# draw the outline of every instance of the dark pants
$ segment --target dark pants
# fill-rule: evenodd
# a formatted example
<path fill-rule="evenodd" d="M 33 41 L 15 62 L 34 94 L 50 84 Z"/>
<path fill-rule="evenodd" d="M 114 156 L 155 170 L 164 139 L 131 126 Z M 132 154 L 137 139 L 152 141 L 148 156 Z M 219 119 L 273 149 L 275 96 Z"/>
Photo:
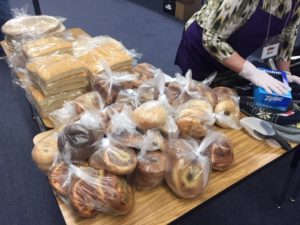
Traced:
<path fill-rule="evenodd" d="M 0 27 L 2 27 L 2 25 L 12 17 L 11 10 L 9 2 L 9 0 L 0 0 Z M 0 40 L 3 40 L 4 39 L 4 35 L 0 30 Z"/>

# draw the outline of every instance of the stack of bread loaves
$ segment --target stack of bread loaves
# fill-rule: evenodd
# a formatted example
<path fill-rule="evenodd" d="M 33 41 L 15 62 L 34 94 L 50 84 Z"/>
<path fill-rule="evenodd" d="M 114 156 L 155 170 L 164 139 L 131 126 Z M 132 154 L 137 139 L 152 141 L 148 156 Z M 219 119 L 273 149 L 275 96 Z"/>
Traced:
<path fill-rule="evenodd" d="M 71 100 L 84 93 L 89 87 L 89 81 L 85 67 L 81 62 L 72 55 L 66 54 L 56 55 L 56 54 L 37 58 L 27 63 L 27 68 L 34 84 L 28 88 L 28 93 L 40 113 L 45 116 L 50 112 L 61 107 L 66 100 Z"/>
<path fill-rule="evenodd" d="M 87 67 L 92 75 L 96 75 L 104 71 L 103 65 L 103 61 L 114 71 L 131 71 L 132 67 L 132 62 L 133 58 L 122 44 L 118 41 L 110 37 L 106 36 L 99 36 L 97 37 L 89 38 L 83 37 L 78 39 L 73 43 L 73 47 L 74 55 L 83 62 L 84 62 Z"/>

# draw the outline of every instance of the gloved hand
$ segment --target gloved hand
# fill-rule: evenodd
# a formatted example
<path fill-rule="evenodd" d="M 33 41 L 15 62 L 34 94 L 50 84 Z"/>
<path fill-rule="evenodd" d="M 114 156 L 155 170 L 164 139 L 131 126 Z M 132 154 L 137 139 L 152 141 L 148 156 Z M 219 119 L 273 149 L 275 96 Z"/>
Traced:
<path fill-rule="evenodd" d="M 279 95 L 284 95 L 289 91 L 291 90 L 289 86 L 288 86 L 276 79 L 271 76 L 265 72 L 256 68 L 253 64 L 248 61 L 246 61 L 241 72 L 240 71 L 239 75 L 247 79 L 257 86 L 264 88 L 267 93 L 272 94 L 272 92 L 274 92 Z"/>
<path fill-rule="evenodd" d="M 296 83 L 300 85 L 300 77 L 293 75 L 288 71 L 286 71 L 287 75 L 288 82 L 291 83 Z"/>

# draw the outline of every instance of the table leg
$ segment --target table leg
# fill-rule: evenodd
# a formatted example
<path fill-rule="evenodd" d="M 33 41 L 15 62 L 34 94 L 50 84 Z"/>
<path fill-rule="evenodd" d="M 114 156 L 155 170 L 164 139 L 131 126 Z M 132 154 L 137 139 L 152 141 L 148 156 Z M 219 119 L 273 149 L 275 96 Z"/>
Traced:
<path fill-rule="evenodd" d="M 291 183 L 293 179 L 297 168 L 299 163 L 300 157 L 300 144 L 293 149 L 295 151 L 293 157 L 292 161 L 289 166 L 289 170 L 281 192 L 279 196 L 279 198 L 276 203 L 277 207 L 277 208 L 281 208 L 284 201 L 287 195 L 290 188 Z M 297 186 L 296 189 L 297 191 Z"/>
<path fill-rule="evenodd" d="M 41 15 L 42 13 L 41 12 L 40 3 L 39 5 L 39 0 L 32 0 L 33 5 L 34 9 L 36 15 Z"/>

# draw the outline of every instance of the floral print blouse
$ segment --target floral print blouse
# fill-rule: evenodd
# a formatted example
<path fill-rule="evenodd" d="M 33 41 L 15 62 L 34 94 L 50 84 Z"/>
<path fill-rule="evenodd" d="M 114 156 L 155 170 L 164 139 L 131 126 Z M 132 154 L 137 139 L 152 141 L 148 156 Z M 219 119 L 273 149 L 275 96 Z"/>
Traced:
<path fill-rule="evenodd" d="M 186 29 L 196 20 L 199 25 L 203 28 L 203 44 L 207 51 L 221 62 L 230 57 L 235 51 L 226 41 L 232 33 L 241 27 L 251 16 L 255 11 L 258 6 L 260 0 L 208 0 L 206 4 L 202 7 L 200 11 L 196 12 L 186 24 Z M 291 19 L 282 32 L 280 36 L 280 49 L 277 60 L 286 61 L 290 60 L 296 39 L 300 20 L 300 0 L 295 0 L 295 6 L 292 7 L 292 0 L 263 0 L 262 9 L 267 12 L 279 18 L 282 18 L 287 15 L 291 15 Z"/>

